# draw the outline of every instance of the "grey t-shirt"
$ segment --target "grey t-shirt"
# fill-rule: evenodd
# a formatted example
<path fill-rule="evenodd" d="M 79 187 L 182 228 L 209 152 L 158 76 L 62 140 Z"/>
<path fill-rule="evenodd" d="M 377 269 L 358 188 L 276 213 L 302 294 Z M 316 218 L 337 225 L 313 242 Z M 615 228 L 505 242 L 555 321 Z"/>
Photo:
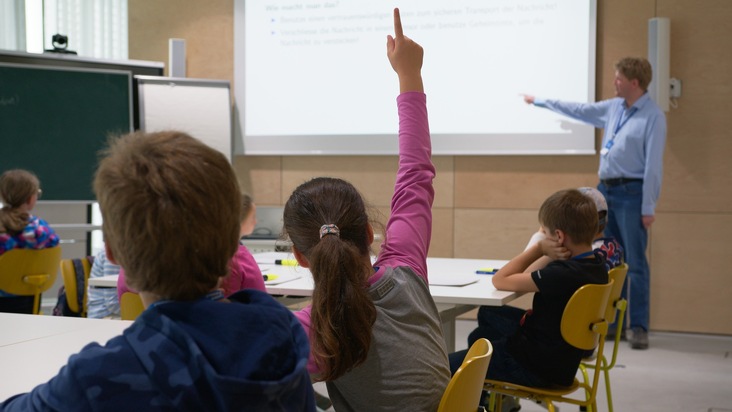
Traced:
<path fill-rule="evenodd" d="M 451 377 L 439 314 L 425 281 L 407 267 L 387 268 L 383 277 L 369 288 L 378 315 L 373 328 L 373 339 L 367 359 L 364 363 L 334 381 L 326 383 L 329 395 L 336 411 L 435 411 Z"/>

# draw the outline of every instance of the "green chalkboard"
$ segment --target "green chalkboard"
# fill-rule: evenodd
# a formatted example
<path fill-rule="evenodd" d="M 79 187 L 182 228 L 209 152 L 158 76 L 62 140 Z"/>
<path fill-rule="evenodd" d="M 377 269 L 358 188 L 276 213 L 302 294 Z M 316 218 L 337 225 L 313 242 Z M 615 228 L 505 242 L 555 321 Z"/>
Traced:
<path fill-rule="evenodd" d="M 131 132 L 132 122 L 131 85 L 132 77 L 130 72 L 5 64 L 0 63 L 0 173 L 8 169 L 21 168 L 32 171 L 39 177 L 43 191 L 42 200 L 93 201 L 92 182 L 98 159 L 98 153 L 106 144 L 108 135 Z"/>

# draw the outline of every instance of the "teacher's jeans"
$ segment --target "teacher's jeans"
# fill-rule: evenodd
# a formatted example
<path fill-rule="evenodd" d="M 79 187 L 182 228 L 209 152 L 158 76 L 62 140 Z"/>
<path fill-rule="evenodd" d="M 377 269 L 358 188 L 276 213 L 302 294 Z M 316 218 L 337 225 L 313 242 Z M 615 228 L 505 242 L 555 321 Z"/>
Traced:
<path fill-rule="evenodd" d="M 608 221 L 605 231 L 605 237 L 615 237 L 623 247 L 625 252 L 625 259 L 629 266 L 628 276 L 626 282 L 629 282 L 629 297 L 627 287 L 623 289 L 623 297 L 627 298 L 629 304 L 630 328 L 639 327 L 649 331 L 650 272 L 646 256 L 648 233 L 642 223 L 641 209 L 643 181 L 633 181 L 611 186 L 599 182 L 597 189 L 605 196 L 608 206 Z"/>

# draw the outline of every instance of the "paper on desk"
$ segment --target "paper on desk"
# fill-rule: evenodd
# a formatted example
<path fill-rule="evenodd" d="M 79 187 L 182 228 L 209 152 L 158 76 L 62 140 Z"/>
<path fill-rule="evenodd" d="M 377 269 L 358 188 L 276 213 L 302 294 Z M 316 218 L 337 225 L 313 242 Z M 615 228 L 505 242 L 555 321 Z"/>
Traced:
<path fill-rule="evenodd" d="M 453 274 L 449 275 L 445 274 L 442 275 L 438 274 L 429 274 L 429 284 L 435 286 L 463 286 L 474 283 L 478 281 L 477 277 L 473 275 L 457 275 Z"/>

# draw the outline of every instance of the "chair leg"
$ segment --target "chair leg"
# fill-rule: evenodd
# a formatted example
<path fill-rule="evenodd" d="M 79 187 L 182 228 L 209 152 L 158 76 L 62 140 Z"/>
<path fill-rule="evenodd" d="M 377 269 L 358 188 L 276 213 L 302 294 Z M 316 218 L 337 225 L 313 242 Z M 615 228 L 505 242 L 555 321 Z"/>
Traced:
<path fill-rule="evenodd" d="M 500 412 L 502 408 L 502 404 L 503 396 L 501 395 L 497 395 L 493 393 L 491 393 L 491 397 L 495 399 L 494 402 L 492 402 L 494 406 L 492 412 Z"/>
<path fill-rule="evenodd" d="M 611 386 L 609 373 L 609 369 L 604 369 L 604 376 L 606 389 L 606 393 L 608 406 L 608 412 L 613 412 L 613 407 L 611 390 Z"/>
<path fill-rule="evenodd" d="M 41 314 L 40 307 L 39 308 L 40 301 L 40 297 L 37 293 L 35 296 L 34 294 L 33 312 L 34 314 L 39 315 Z"/>

